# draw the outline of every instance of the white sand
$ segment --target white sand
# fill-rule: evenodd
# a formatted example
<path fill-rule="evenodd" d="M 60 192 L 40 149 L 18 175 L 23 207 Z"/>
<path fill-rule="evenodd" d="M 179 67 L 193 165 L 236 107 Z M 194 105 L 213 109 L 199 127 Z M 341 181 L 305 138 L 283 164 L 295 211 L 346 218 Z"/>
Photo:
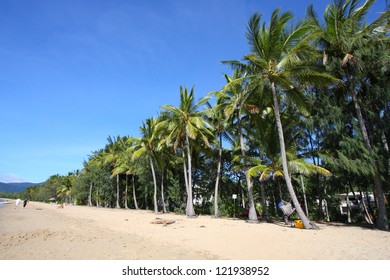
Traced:
<path fill-rule="evenodd" d="M 79 260 L 83 259 L 98 260 L 154 260 L 206 260 L 210 259 L 217 260 L 317 260 L 369 260 L 390 259 L 390 233 L 356 226 L 318 224 L 321 230 L 304 230 L 288 227 L 281 223 L 267 223 L 251 224 L 242 220 L 226 219 L 218 219 L 208 216 L 202 216 L 195 218 L 172 214 L 164 214 L 156 215 L 150 211 L 140 210 L 110 209 L 80 206 L 66 206 L 63 210 L 55 205 L 31 202 L 24 209 L 22 205 L 15 209 L 15 203 L 8 204 L 0 208 L 0 260 Z M 171 225 L 151 224 L 157 218 L 176 221 Z"/>

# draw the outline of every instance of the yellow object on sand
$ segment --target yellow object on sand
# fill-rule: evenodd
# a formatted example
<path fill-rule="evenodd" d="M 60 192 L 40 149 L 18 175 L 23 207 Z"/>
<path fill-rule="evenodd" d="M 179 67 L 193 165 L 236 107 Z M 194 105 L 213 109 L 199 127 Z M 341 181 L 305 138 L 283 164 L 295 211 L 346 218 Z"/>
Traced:
<path fill-rule="evenodd" d="M 304 229 L 304 226 L 301 220 L 295 220 L 295 227 L 297 228 Z"/>

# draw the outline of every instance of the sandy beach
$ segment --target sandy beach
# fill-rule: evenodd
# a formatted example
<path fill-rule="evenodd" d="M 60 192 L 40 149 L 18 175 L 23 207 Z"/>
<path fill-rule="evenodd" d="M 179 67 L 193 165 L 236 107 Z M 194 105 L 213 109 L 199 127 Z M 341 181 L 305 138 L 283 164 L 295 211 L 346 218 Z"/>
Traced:
<path fill-rule="evenodd" d="M 24 208 L 20 204 L 16 209 L 13 201 L 0 207 L 0 260 L 181 260 L 390 260 L 390 233 L 357 226 L 350 226 L 339 224 L 318 224 L 320 230 L 305 230 L 289 227 L 279 222 L 251 224 L 243 220 L 227 219 L 219 219 L 209 216 L 201 216 L 194 218 L 173 214 L 155 214 L 151 211 L 141 210 L 110 209 L 81 206 L 67 206 L 60 208 L 54 204 L 31 202 Z M 163 221 L 175 222 L 171 224 L 163 223 Z"/>

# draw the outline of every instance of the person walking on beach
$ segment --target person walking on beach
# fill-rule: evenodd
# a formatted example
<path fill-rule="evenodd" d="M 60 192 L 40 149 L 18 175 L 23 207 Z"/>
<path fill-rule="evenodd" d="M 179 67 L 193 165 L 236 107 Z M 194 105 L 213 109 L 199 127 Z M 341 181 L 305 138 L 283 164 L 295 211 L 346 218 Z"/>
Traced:
<path fill-rule="evenodd" d="M 24 208 L 25 208 L 28 202 L 28 200 L 24 200 L 23 207 Z"/>
<path fill-rule="evenodd" d="M 19 198 L 17 200 L 16 198 L 15 205 L 15 210 L 17 208 L 21 201 Z"/>

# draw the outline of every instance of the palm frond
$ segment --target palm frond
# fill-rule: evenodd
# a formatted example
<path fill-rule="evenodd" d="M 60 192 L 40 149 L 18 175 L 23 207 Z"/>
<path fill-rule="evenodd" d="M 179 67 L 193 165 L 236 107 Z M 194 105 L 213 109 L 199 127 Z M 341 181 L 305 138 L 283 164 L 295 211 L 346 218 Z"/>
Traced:
<path fill-rule="evenodd" d="M 261 181 L 265 181 L 271 178 L 273 170 L 272 172 L 272 168 L 268 168 L 270 167 L 266 168 L 265 168 L 261 174 L 259 180 Z"/>
<path fill-rule="evenodd" d="M 260 26 L 260 22 L 262 15 L 258 13 L 256 13 L 250 18 L 247 29 L 246 38 L 250 47 L 251 52 L 256 54 L 261 57 L 264 57 L 265 55 L 263 52 L 265 48 L 264 49 L 263 41 L 260 36 L 261 35 Z"/>
<path fill-rule="evenodd" d="M 307 35 L 315 29 L 315 26 L 308 20 L 304 20 L 306 21 L 299 22 L 296 26 L 292 26 L 291 29 L 284 40 L 282 48 L 283 51 L 287 50 L 287 52 L 291 52 L 290 50 L 298 47 L 304 44 L 307 49 L 306 39 L 307 41 Z"/>
<path fill-rule="evenodd" d="M 145 146 L 141 146 L 136 150 L 134 151 L 132 156 L 132 160 L 136 160 L 140 158 L 142 156 L 146 154 L 147 150 Z"/>
<path fill-rule="evenodd" d="M 313 5 L 311 4 L 307 7 L 306 12 L 306 18 L 307 18 L 311 21 L 314 26 L 318 27 L 322 26 L 321 25 L 319 21 L 318 16 L 315 10 Z"/>
<path fill-rule="evenodd" d="M 241 72 L 245 72 L 246 68 L 247 70 L 247 65 L 239 61 L 235 60 L 224 60 L 226 61 L 221 61 L 222 64 L 230 66 L 231 69 L 235 70 L 239 70 Z"/>
<path fill-rule="evenodd" d="M 314 173 L 316 173 L 326 176 L 330 176 L 333 174 L 330 171 L 324 168 L 319 166 L 314 165 L 311 167 L 314 171 Z"/>
<path fill-rule="evenodd" d="M 260 175 L 267 167 L 268 166 L 262 165 L 258 165 L 253 167 L 247 170 L 248 174 L 252 177 L 256 177 Z"/>
<path fill-rule="evenodd" d="M 274 180 L 278 177 L 284 177 L 284 174 L 282 170 L 278 169 L 279 170 L 275 170 L 273 174 L 273 178 Z"/>
<path fill-rule="evenodd" d="M 259 69 L 262 72 L 266 70 L 268 70 L 269 64 L 268 66 L 268 61 L 262 58 L 262 57 L 255 54 L 249 54 L 244 57 L 244 60 L 249 61 L 250 64 L 255 67 L 256 71 L 255 69 L 256 73 Z M 248 67 L 248 71 L 249 69 L 251 72 L 255 72 L 253 70 Z M 250 76 L 246 78 L 255 77 L 255 75 L 254 75 Z"/>
<path fill-rule="evenodd" d="M 280 8 L 273 10 L 273 12 L 270 21 L 269 27 L 269 31 L 270 41 L 274 50 L 278 49 L 274 47 L 277 46 L 282 42 L 280 40 L 283 36 L 285 31 L 286 25 L 290 20 L 294 18 L 294 17 L 292 13 L 288 11 L 286 12 L 280 13 Z"/>
<path fill-rule="evenodd" d="M 350 6 L 350 10 L 348 14 L 348 18 L 352 18 L 356 21 L 360 23 L 362 23 L 370 8 L 375 2 L 376 1 L 370 0 L 366 0 L 364 4 L 361 6 L 357 8 L 356 8 L 358 4 L 359 1 L 355 0 L 353 0 Z"/>

